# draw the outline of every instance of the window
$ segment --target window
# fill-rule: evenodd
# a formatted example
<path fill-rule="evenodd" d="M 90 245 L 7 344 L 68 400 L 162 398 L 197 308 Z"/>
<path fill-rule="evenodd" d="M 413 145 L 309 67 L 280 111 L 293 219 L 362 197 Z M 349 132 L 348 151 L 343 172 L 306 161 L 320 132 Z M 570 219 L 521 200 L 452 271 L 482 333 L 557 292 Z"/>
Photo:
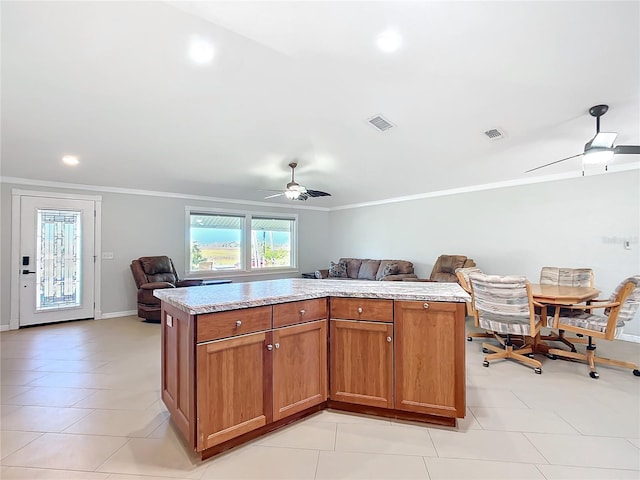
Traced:
<path fill-rule="evenodd" d="M 266 214 L 237 213 L 187 208 L 188 236 L 188 261 L 190 273 L 237 273 L 291 270 L 296 268 L 296 215 L 282 216 Z"/>

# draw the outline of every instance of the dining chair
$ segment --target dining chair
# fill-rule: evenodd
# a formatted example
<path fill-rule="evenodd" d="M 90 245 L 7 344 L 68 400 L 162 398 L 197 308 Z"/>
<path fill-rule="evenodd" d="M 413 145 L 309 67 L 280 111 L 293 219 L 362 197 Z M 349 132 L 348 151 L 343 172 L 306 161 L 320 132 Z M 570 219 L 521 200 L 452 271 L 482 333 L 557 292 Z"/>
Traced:
<path fill-rule="evenodd" d="M 500 347 L 489 343 L 483 343 L 483 349 L 484 353 L 495 352 L 484 356 L 483 366 L 488 367 L 491 360 L 501 359 L 512 359 L 527 365 L 534 367 L 534 373 L 542 374 L 541 363 L 533 358 L 535 343 L 546 316 L 546 306 L 534 301 L 532 295 L 530 285 L 525 276 L 507 276 L 487 275 L 480 273 L 470 273 L 469 278 L 471 285 L 475 322 L 482 328 L 491 332 L 494 339 L 498 341 Z M 523 344 L 518 346 L 514 350 L 513 336 L 521 336 L 524 340 Z M 541 314 L 536 314 L 535 310 L 536 306 L 540 308 Z"/>
<path fill-rule="evenodd" d="M 472 291 L 469 279 L 469 275 L 472 273 L 483 273 L 481 269 L 477 267 L 466 267 L 462 268 L 457 268 L 455 272 L 458 279 L 458 282 L 465 291 L 471 295 Z M 475 338 L 493 338 L 493 333 L 484 331 L 486 332 L 470 332 L 467 336 L 467 341 L 471 341 Z M 467 312 L 467 316 L 474 316 L 474 325 L 476 328 L 480 328 L 474 315 L 473 302 L 467 302 L 466 304 Z"/>
<path fill-rule="evenodd" d="M 594 274 L 592 269 L 588 268 L 543 267 L 541 268 L 539 284 L 580 287 L 594 287 Z M 567 339 L 564 330 L 560 329 L 557 333 L 553 331 L 548 335 L 541 336 L 542 341 L 561 342 L 570 348 L 572 352 L 576 352 L 575 343 L 586 343 L 585 339 L 577 338 Z M 556 310 L 548 307 L 548 318 L 547 327 L 553 328 L 553 313 Z M 552 354 L 547 354 L 550 358 L 555 359 Z M 562 308 L 561 313 L 567 311 Z"/>
<path fill-rule="evenodd" d="M 625 323 L 632 320 L 637 311 L 640 304 L 640 274 L 625 279 L 615 289 L 608 300 L 594 300 L 588 305 L 576 305 L 561 309 L 557 309 L 553 317 L 553 327 L 588 337 L 585 353 L 555 349 L 549 349 L 550 354 L 581 361 L 588 363 L 591 377 L 597 379 L 599 375 L 594 366 L 598 363 L 632 369 L 634 376 L 640 376 L 640 371 L 637 364 L 630 362 L 600 357 L 595 354 L 596 346 L 593 342 L 593 337 L 611 341 L 618 337 L 622 334 Z M 592 312 L 603 308 L 603 313 L 598 314 Z"/>

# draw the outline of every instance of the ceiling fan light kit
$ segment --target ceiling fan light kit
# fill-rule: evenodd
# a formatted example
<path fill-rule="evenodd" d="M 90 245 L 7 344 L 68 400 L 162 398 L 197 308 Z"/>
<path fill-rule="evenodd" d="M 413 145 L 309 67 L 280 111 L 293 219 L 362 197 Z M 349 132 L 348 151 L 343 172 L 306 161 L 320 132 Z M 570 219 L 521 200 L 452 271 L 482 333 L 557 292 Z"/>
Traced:
<path fill-rule="evenodd" d="M 582 174 L 584 177 L 585 169 L 585 165 L 603 165 L 606 172 L 608 169 L 608 164 L 616 154 L 640 154 L 640 146 L 634 145 L 619 145 L 614 147 L 613 144 L 618 134 L 613 132 L 600 132 L 600 117 L 604 115 L 609 109 L 608 105 L 603 104 L 594 106 L 589 109 L 589 114 L 596 118 L 596 134 L 590 141 L 585 144 L 584 152 L 579 154 L 568 157 L 536 167 L 525 172 L 527 173 L 578 157 L 582 157 Z"/>
<path fill-rule="evenodd" d="M 291 176 L 291 181 L 286 185 L 286 189 L 279 193 L 265 197 L 263 198 L 268 199 L 283 196 L 290 200 L 296 200 L 305 201 L 310 197 L 332 196 L 329 193 L 321 191 L 308 189 L 305 187 L 295 182 L 295 169 L 298 164 L 294 161 L 289 163 L 289 167 L 292 169 Z"/>

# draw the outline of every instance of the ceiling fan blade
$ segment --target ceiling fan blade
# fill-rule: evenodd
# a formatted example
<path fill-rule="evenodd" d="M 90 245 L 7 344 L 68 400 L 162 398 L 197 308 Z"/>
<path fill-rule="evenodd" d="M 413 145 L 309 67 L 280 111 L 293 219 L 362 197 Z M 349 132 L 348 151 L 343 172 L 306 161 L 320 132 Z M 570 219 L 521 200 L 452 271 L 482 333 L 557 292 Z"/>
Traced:
<path fill-rule="evenodd" d="M 582 153 L 568 157 L 543 165 L 534 168 L 526 171 L 523 173 L 527 173 L 549 166 L 555 164 L 584 155 L 585 154 Z"/>
<path fill-rule="evenodd" d="M 307 189 L 306 192 L 307 195 L 311 197 L 331 196 L 331 194 L 326 192 L 315 190 L 311 190 Z"/>
<path fill-rule="evenodd" d="M 283 196 L 284 194 L 284 192 L 279 192 L 281 193 L 274 194 L 263 198 L 265 199 L 276 198 L 274 197 Z"/>
<path fill-rule="evenodd" d="M 640 146 L 636 145 L 619 145 L 614 148 L 614 153 L 617 154 L 640 154 Z"/>

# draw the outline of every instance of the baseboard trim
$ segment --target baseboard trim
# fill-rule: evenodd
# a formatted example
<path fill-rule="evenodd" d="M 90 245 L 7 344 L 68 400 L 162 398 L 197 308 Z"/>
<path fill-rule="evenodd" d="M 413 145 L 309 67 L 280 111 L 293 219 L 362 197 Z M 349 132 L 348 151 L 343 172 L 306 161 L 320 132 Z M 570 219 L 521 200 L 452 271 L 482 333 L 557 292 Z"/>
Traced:
<path fill-rule="evenodd" d="M 131 310 L 127 311 L 114 312 L 106 313 L 102 313 L 101 317 L 99 318 L 104 319 L 115 318 L 129 316 L 133 315 L 137 315 L 137 310 Z"/>
<path fill-rule="evenodd" d="M 640 336 L 636 335 L 625 334 L 621 334 L 620 337 L 617 337 L 621 340 L 623 340 L 635 343 L 640 343 Z"/>
<path fill-rule="evenodd" d="M 0 325 L 0 332 L 3 331 L 8 331 L 10 330 L 10 326 L 8 325 Z"/>

